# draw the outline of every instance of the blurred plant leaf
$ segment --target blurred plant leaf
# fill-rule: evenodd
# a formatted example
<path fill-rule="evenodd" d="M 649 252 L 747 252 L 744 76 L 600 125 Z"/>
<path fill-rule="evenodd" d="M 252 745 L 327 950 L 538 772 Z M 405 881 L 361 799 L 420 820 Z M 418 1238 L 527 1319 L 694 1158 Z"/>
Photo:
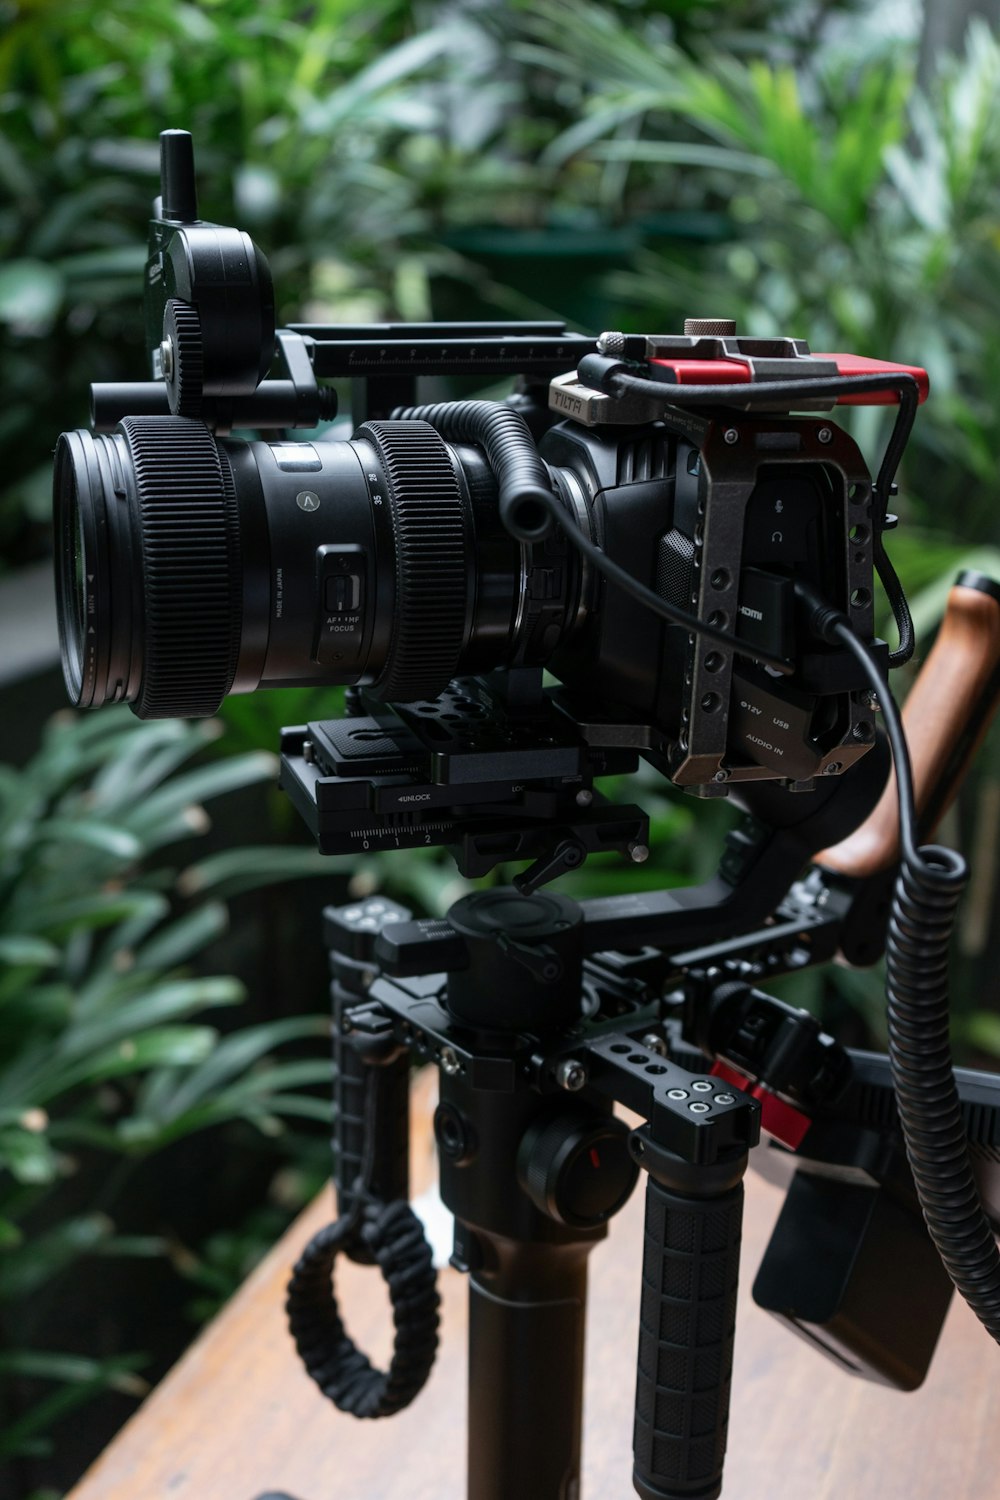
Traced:
<path fill-rule="evenodd" d="M 144 1395 L 149 1388 L 135 1373 L 146 1362 L 142 1356 L 125 1356 L 101 1361 L 72 1356 L 31 1352 L 11 1355 L 12 1364 L 2 1373 L 57 1379 L 60 1383 L 56 1391 L 34 1404 L 24 1416 L 7 1424 L 0 1434 L 0 1457 L 10 1458 L 27 1455 L 44 1455 L 52 1452 L 53 1442 L 45 1434 L 59 1420 L 86 1403 L 102 1389 L 114 1389 L 133 1396 Z M 18 1360 L 26 1367 L 18 1369 Z"/>
<path fill-rule="evenodd" d="M 212 890 L 228 897 L 270 884 L 294 879 L 327 876 L 333 873 L 354 872 L 357 862 L 353 856 L 323 856 L 313 847 L 269 846 L 265 845 L 226 851 L 208 857 L 186 868 L 178 878 L 178 888 L 187 897 Z"/>

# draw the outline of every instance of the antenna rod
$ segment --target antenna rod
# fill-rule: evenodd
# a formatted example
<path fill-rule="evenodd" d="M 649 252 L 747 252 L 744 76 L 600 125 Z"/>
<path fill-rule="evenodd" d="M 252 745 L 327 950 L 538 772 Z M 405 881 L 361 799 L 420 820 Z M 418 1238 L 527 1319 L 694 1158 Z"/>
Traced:
<path fill-rule="evenodd" d="M 163 219 L 180 222 L 194 222 L 198 220 L 197 195 L 192 135 L 186 130 L 171 129 L 160 133 L 161 215 Z"/>

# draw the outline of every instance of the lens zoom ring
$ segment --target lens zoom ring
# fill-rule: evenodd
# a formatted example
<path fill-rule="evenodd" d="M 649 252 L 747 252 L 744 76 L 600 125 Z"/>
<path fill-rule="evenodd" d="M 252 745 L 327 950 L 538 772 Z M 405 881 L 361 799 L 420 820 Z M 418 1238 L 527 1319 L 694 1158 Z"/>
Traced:
<path fill-rule="evenodd" d="M 142 718 L 209 715 L 216 712 L 232 683 L 237 661 L 241 620 L 239 540 L 234 487 L 228 464 L 222 461 L 215 440 L 203 423 L 182 417 L 126 418 L 121 424 L 133 461 L 140 516 L 145 620 L 142 680 L 134 711 Z"/>
<path fill-rule="evenodd" d="M 368 438 L 379 454 L 386 475 L 396 550 L 396 605 L 393 634 L 386 667 L 374 688 L 383 699 L 407 701 L 438 696 L 457 671 L 464 638 L 467 595 L 466 571 L 467 521 L 459 484 L 445 444 L 433 428 L 423 421 L 366 422 L 356 435 Z"/>

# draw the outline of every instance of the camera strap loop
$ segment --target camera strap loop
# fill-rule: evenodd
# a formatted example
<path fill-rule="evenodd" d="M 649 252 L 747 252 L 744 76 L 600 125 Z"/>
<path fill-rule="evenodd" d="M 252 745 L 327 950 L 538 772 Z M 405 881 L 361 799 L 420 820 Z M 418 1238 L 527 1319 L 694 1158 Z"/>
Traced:
<path fill-rule="evenodd" d="M 349 1215 L 320 1230 L 305 1248 L 291 1275 L 286 1303 L 290 1331 L 307 1372 L 325 1394 L 340 1410 L 360 1418 L 382 1418 L 404 1409 L 422 1389 L 433 1365 L 438 1343 L 439 1303 L 431 1251 L 421 1224 L 409 1204 L 401 1200 L 388 1204 L 371 1202 L 358 1214 Z M 376 1369 L 348 1335 L 340 1315 L 332 1279 L 336 1259 L 340 1253 L 377 1263 L 388 1286 L 395 1326 L 393 1357 L 386 1372 Z"/>

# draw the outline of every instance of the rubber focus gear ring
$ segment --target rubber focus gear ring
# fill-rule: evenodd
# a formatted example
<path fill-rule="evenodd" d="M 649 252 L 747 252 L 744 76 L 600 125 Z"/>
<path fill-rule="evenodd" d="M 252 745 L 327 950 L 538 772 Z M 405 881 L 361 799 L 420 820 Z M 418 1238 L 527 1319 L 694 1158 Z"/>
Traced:
<path fill-rule="evenodd" d="M 204 379 L 204 355 L 200 318 L 195 306 L 172 297 L 165 305 L 163 328 L 164 340 L 169 341 L 172 349 L 172 362 L 165 381 L 171 412 L 175 415 L 199 417 L 201 413 Z"/>
<path fill-rule="evenodd" d="M 228 462 L 204 423 L 174 416 L 125 418 L 120 425 L 133 463 L 141 548 L 144 607 L 143 673 L 133 711 L 141 718 L 208 716 L 215 713 L 232 685 L 238 660 L 242 621 L 242 578 L 235 488 Z"/>
<path fill-rule="evenodd" d="M 396 590 L 393 631 L 384 671 L 370 691 L 383 700 L 412 701 L 436 697 L 456 674 L 465 637 L 467 602 L 467 516 L 458 479 L 444 441 L 427 422 L 407 421 L 367 421 L 354 436 L 368 440 L 378 453 L 385 474 L 395 546 Z"/>

